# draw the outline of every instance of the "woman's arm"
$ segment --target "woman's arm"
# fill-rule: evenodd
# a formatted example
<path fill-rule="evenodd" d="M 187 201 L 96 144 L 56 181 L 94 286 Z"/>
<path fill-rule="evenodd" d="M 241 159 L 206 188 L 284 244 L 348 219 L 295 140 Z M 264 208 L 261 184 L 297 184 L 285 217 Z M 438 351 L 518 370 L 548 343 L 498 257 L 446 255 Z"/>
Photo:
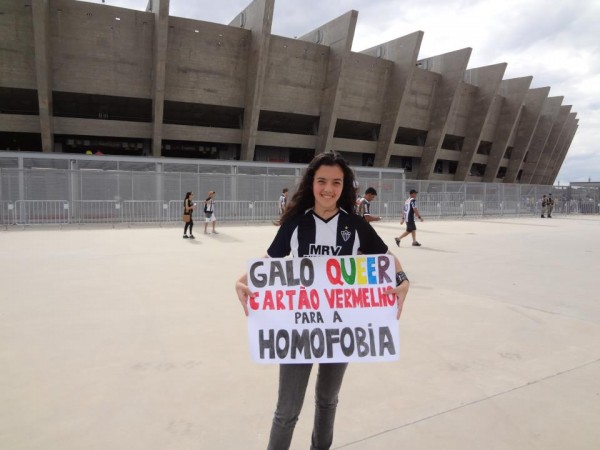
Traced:
<path fill-rule="evenodd" d="M 404 302 L 408 293 L 410 283 L 406 277 L 403 270 L 402 266 L 398 258 L 390 252 L 388 250 L 388 254 L 394 256 L 395 268 L 397 275 L 396 279 L 403 278 L 405 279 L 402 282 L 394 288 L 387 291 L 385 295 L 395 294 L 398 304 L 397 319 L 399 319 L 401 315 L 403 307 Z"/>
<path fill-rule="evenodd" d="M 236 281 L 235 288 L 238 298 L 243 308 L 245 315 L 248 316 L 248 308 L 247 304 L 248 302 L 248 298 L 253 295 L 253 292 L 248 288 L 247 283 L 247 273 L 245 273 Z"/>
<path fill-rule="evenodd" d="M 236 293 L 241 304 L 244 310 L 245 315 L 248 316 L 248 308 L 247 304 L 248 302 L 248 298 L 253 295 L 253 292 L 249 289 L 248 285 L 247 276 L 246 272 L 236 281 L 235 286 Z M 262 258 L 267 258 L 270 256 L 266 255 Z"/>

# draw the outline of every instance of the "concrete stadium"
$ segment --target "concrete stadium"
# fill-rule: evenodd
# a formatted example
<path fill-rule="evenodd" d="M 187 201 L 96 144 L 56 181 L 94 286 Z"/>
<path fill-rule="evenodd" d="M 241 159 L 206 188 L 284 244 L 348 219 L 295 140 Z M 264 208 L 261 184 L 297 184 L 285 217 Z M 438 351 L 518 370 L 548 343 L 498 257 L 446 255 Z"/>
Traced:
<path fill-rule="evenodd" d="M 307 163 L 317 151 L 338 150 L 354 165 L 404 169 L 408 179 L 419 180 L 553 185 L 578 126 L 577 115 L 561 96 L 549 96 L 550 87 L 531 88 L 533 76 L 503 80 L 506 63 L 468 69 L 470 47 L 419 60 L 419 51 L 424 32 L 418 31 L 360 52 L 351 51 L 358 13 L 354 10 L 296 38 L 271 35 L 274 0 L 255 0 L 227 25 L 169 16 L 169 0 L 150 0 L 146 12 L 70 0 L 1 0 L 0 11 L 0 149 L 71 153 L 94 153 L 273 162 Z"/>

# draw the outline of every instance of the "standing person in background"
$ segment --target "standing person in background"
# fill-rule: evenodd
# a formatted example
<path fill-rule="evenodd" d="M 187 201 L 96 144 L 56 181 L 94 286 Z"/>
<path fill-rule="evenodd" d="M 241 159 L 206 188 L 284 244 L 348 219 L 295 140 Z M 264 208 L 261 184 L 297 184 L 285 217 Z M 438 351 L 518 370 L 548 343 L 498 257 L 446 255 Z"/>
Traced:
<path fill-rule="evenodd" d="M 283 188 L 281 196 L 280 194 L 279 203 L 279 215 L 282 216 L 286 209 L 288 192 L 288 188 Z"/>
<path fill-rule="evenodd" d="M 414 188 L 409 194 L 409 198 L 405 202 L 403 215 L 401 219 L 401 225 L 406 222 L 406 231 L 400 236 L 395 238 L 396 244 L 399 248 L 401 239 L 411 234 L 413 242 L 412 243 L 413 246 L 422 246 L 416 239 L 416 229 L 415 216 L 422 222 L 424 222 L 416 205 L 416 197 L 418 193 Z"/>
<path fill-rule="evenodd" d="M 308 166 L 281 220 L 281 226 L 267 251 L 268 257 L 283 258 L 291 254 L 294 258 L 323 256 L 321 248 L 335 249 L 335 255 L 380 254 L 389 253 L 386 245 L 370 225 L 354 213 L 355 195 L 353 185 L 354 175 L 344 159 L 332 152 L 319 153 Z M 294 429 L 301 411 L 309 378 L 313 364 L 304 364 L 280 364 L 278 398 L 277 405 L 272 424 L 267 450 L 289 450 Z M 332 444 L 334 423 L 338 399 L 347 363 L 319 363 L 316 385 L 314 423 L 310 448 L 314 450 L 328 450 Z M 398 259 L 394 256 L 396 275 L 396 287 L 385 292 L 385 296 L 395 294 L 398 306 L 397 317 L 399 319 L 409 287 L 409 282 Z M 248 300 L 252 293 L 248 286 L 248 277 L 245 272 L 238 280 L 235 287 L 237 295 L 246 315 L 248 315 Z"/>
<path fill-rule="evenodd" d="M 212 234 L 219 234 L 215 229 L 216 221 L 216 217 L 214 213 L 214 197 L 217 193 L 214 191 L 209 191 L 208 196 L 204 202 L 205 225 L 204 230 L 204 234 L 209 234 L 207 230 L 208 223 L 212 223 Z"/>
<path fill-rule="evenodd" d="M 283 188 L 282 193 L 279 198 L 278 204 L 278 208 L 279 220 L 273 222 L 273 224 L 279 226 L 280 224 L 280 220 L 283 215 L 285 211 L 287 206 L 288 188 Z"/>
<path fill-rule="evenodd" d="M 541 206 L 542 210 L 541 211 L 541 218 L 545 218 L 545 214 L 547 213 L 548 207 L 548 200 L 546 195 L 544 194 L 542 199 Z"/>
<path fill-rule="evenodd" d="M 363 217 L 367 222 L 380 221 L 381 217 L 376 216 L 372 215 L 370 209 L 371 203 L 377 196 L 377 192 L 372 186 L 366 189 L 364 197 L 360 199 L 358 206 L 357 214 Z"/>
<path fill-rule="evenodd" d="M 354 213 L 358 214 L 358 208 L 362 199 L 359 193 L 359 184 L 357 180 L 355 179 L 353 183 L 353 186 L 355 194 L 355 202 L 354 207 L 353 209 Z"/>
<path fill-rule="evenodd" d="M 183 202 L 183 208 L 184 206 L 183 215 L 189 215 L 189 221 L 185 223 L 183 237 L 184 239 L 188 239 L 187 231 L 189 227 L 189 239 L 195 239 L 193 232 L 193 211 L 196 205 L 193 201 L 193 192 L 187 192 Z"/>
<path fill-rule="evenodd" d="M 548 196 L 547 203 L 547 213 L 548 218 L 551 218 L 552 216 L 552 212 L 554 208 L 554 202 L 551 192 Z"/>

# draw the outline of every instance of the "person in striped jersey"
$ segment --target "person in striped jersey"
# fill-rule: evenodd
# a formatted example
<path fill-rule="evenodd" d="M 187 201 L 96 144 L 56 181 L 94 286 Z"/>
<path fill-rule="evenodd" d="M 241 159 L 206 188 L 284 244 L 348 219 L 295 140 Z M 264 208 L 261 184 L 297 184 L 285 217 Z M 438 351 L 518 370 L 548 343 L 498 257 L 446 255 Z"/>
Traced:
<path fill-rule="evenodd" d="M 355 199 L 354 174 L 344 159 L 334 153 L 328 152 L 317 155 L 308 166 L 298 187 L 281 218 L 281 226 L 267 251 L 267 257 L 279 258 L 291 255 L 295 257 L 320 256 L 338 256 L 364 254 L 388 254 L 388 247 L 368 222 L 354 212 Z M 280 364 L 279 395 L 271 429 L 268 450 L 284 450 L 289 448 L 296 423 L 300 414 L 309 378 L 313 364 Z M 333 429 L 338 397 L 347 363 L 323 363 L 319 365 L 316 384 L 314 425 L 311 444 L 312 449 L 329 449 L 333 439 Z M 397 287 L 388 292 L 396 295 L 398 307 L 397 317 L 399 318 L 409 287 L 409 282 L 398 259 L 394 255 Z M 248 298 L 253 294 L 248 287 L 247 274 L 243 274 L 236 282 L 236 293 L 247 316 L 248 313 Z"/>

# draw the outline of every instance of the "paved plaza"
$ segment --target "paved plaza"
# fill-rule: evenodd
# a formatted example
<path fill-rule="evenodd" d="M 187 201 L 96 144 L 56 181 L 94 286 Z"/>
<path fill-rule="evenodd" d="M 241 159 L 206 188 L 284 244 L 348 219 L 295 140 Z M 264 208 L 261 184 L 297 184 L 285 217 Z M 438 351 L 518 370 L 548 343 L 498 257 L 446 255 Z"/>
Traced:
<path fill-rule="evenodd" d="M 272 225 L 217 225 L 219 235 L 203 235 L 203 224 L 196 223 L 196 240 L 183 240 L 180 227 L 64 228 L 17 228 L 0 232 L 0 449 L 115 450 L 254 450 L 265 449 L 276 399 L 278 366 L 255 364 L 250 360 L 245 317 L 234 293 L 234 281 L 243 272 L 247 258 L 263 256 L 277 229 Z M 558 216 L 554 218 L 500 218 L 478 221 L 426 221 L 418 224 L 419 249 L 405 239 L 399 249 L 392 239 L 401 232 L 398 222 L 378 222 L 373 225 L 401 261 L 412 283 L 400 323 L 401 359 L 393 363 L 352 363 L 341 391 L 333 448 L 353 450 L 439 450 L 599 449 L 600 440 L 600 216 Z M 314 372 L 291 449 L 309 449 L 313 414 Z"/>

